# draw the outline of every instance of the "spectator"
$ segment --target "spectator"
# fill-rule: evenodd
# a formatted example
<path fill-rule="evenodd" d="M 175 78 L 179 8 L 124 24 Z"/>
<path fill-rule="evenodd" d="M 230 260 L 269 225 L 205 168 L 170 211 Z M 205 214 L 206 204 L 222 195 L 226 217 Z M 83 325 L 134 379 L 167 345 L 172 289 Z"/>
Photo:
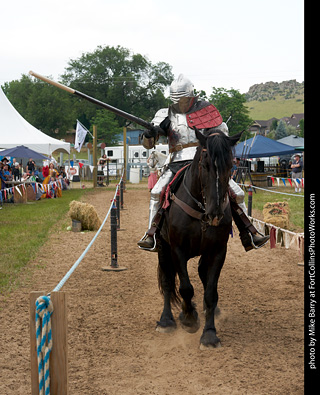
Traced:
<path fill-rule="evenodd" d="M 56 198 L 57 196 L 57 185 L 55 176 L 51 176 L 50 178 L 49 187 L 47 194 L 47 197 L 50 198 Z"/>
<path fill-rule="evenodd" d="M 20 167 L 18 162 L 12 162 L 14 163 L 12 170 L 12 174 L 14 181 L 16 181 L 20 179 Z M 15 159 L 13 160 L 15 161 Z"/>
<path fill-rule="evenodd" d="M 23 182 L 27 180 L 28 178 L 29 180 L 29 174 L 27 173 L 23 173 L 22 177 L 21 178 L 22 183 Z"/>
<path fill-rule="evenodd" d="M 26 172 L 30 174 L 35 171 L 35 163 L 33 159 L 31 157 L 27 163 L 26 168 Z"/>
<path fill-rule="evenodd" d="M 2 190 L 7 187 L 5 182 L 6 180 L 6 179 L 3 173 L 3 163 L 4 162 L 0 161 L 0 186 L 1 190 Z"/>
<path fill-rule="evenodd" d="M 291 165 L 292 171 L 292 179 L 294 180 L 295 184 L 295 192 L 301 192 L 301 181 L 300 181 L 302 178 L 302 170 L 303 164 L 299 153 L 294 156 L 294 159 Z M 296 179 L 301 179 L 298 181 L 296 181 Z"/>
<path fill-rule="evenodd" d="M 237 174 L 237 173 L 239 162 L 239 158 L 235 158 L 233 161 L 233 166 L 231 170 L 231 177 L 235 182 Z"/>
<path fill-rule="evenodd" d="M 105 154 L 98 160 L 97 166 L 98 165 L 97 177 L 98 185 L 99 186 L 103 186 L 104 174 L 104 173 L 103 169 L 105 164 L 107 160 L 107 158 Z"/>
<path fill-rule="evenodd" d="M 16 160 L 16 158 L 13 158 L 12 161 L 11 166 L 10 164 L 12 171 L 14 168 L 16 163 L 18 163 Z"/>
<path fill-rule="evenodd" d="M 6 180 L 7 181 L 11 181 L 12 179 L 12 175 L 9 169 L 9 165 L 8 164 L 4 164 L 3 169 L 3 175 Z"/>
<path fill-rule="evenodd" d="M 65 168 L 61 166 L 59 170 L 59 177 L 58 177 L 61 181 L 62 185 L 62 189 L 64 190 L 68 189 L 69 183 L 69 181 L 65 172 Z"/>

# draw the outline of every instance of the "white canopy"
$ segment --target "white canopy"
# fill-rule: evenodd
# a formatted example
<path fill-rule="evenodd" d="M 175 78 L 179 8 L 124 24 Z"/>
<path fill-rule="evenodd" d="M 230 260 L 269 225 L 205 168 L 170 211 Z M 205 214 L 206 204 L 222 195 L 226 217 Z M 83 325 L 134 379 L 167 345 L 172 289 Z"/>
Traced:
<path fill-rule="evenodd" d="M 51 137 L 40 131 L 25 120 L 16 110 L 12 105 L 0 87 L 0 148 L 12 148 L 18 145 L 23 145 L 35 151 L 46 155 L 50 155 L 57 150 L 70 153 L 70 144 Z"/>

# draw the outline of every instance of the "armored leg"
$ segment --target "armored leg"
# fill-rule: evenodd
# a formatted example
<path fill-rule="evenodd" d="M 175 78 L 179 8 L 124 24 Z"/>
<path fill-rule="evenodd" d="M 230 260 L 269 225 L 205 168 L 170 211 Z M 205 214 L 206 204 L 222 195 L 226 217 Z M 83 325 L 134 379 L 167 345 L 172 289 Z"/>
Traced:
<path fill-rule="evenodd" d="M 268 242 L 270 236 L 265 236 L 258 232 L 256 228 L 252 224 L 246 214 L 246 208 L 244 200 L 244 193 L 240 187 L 232 180 L 230 180 L 229 185 L 229 191 L 230 201 L 232 216 L 236 225 L 239 230 L 240 239 L 246 251 L 249 251 L 254 248 L 256 249 L 260 248 Z"/>
<path fill-rule="evenodd" d="M 155 238 L 155 233 L 161 217 L 159 213 L 160 205 L 160 195 L 162 190 L 167 186 L 170 181 L 172 177 L 172 173 L 169 169 L 163 173 L 154 187 L 151 192 L 149 210 L 149 215 L 148 230 L 141 239 L 137 243 L 140 248 L 146 249 L 150 251 L 156 251 Z"/>

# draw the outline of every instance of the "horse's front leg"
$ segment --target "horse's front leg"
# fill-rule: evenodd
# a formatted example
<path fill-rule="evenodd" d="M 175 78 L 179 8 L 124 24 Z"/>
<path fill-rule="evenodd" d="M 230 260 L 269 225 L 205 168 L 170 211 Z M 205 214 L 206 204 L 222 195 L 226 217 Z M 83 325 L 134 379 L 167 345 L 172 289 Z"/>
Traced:
<path fill-rule="evenodd" d="M 185 257 L 182 251 L 177 248 L 172 249 L 172 258 L 175 263 L 180 281 L 179 292 L 183 300 L 181 306 L 182 310 L 179 316 L 180 323 L 183 329 L 190 333 L 194 333 L 198 330 L 200 326 L 200 322 L 198 316 L 194 303 L 192 301 L 194 294 L 194 289 L 190 281 L 187 269 L 187 257 Z"/>
<path fill-rule="evenodd" d="M 199 267 L 199 273 L 205 285 L 204 298 L 204 303 L 206 308 L 205 315 L 205 324 L 202 335 L 200 339 L 200 349 L 217 348 L 221 346 L 220 340 L 216 334 L 215 321 L 215 311 L 218 301 L 218 294 L 217 287 L 220 274 L 226 255 L 226 248 L 225 248 L 213 257 L 208 257 L 202 256 Z"/>
<path fill-rule="evenodd" d="M 173 316 L 171 306 L 171 302 L 177 302 L 179 298 L 176 292 L 175 280 L 176 276 L 176 272 L 173 264 L 171 258 L 170 246 L 161 238 L 157 239 L 158 251 L 158 280 L 160 291 L 162 292 L 164 300 L 164 305 L 162 313 L 159 321 L 157 322 L 156 331 L 163 333 L 168 333 L 174 331 L 176 328 L 176 323 Z"/>

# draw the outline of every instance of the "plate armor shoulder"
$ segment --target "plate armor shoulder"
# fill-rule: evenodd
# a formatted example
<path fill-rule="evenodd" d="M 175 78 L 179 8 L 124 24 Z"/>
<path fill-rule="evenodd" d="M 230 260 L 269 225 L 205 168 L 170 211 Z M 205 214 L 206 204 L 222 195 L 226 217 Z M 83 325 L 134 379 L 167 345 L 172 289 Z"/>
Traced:
<path fill-rule="evenodd" d="M 163 108 L 159 110 L 158 110 L 151 122 L 156 126 L 159 126 L 162 121 L 168 116 L 168 108 Z"/>

